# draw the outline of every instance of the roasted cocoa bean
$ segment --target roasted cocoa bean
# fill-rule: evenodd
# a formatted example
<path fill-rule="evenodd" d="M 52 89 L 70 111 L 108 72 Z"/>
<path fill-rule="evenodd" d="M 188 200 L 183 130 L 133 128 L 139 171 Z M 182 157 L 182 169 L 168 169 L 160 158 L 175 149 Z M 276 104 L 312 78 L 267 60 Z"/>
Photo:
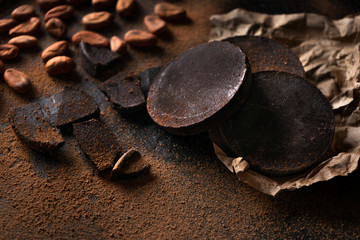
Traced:
<path fill-rule="evenodd" d="M 107 8 L 113 4 L 114 4 L 115 0 L 92 0 L 92 4 L 95 8 L 99 9 L 103 9 Z"/>
<path fill-rule="evenodd" d="M 129 15 L 133 12 L 135 5 L 135 1 L 133 0 L 118 0 L 116 6 L 116 12 L 123 16 L 127 16 Z"/>
<path fill-rule="evenodd" d="M 186 13 L 185 9 L 181 7 L 170 3 L 163 2 L 155 5 L 154 10 L 155 13 L 161 18 L 165 20 L 172 21 L 180 20 L 185 18 L 186 17 Z"/>
<path fill-rule="evenodd" d="M 150 32 L 156 35 L 159 35 L 167 29 L 166 25 L 165 21 L 164 21 L 158 17 L 154 15 L 149 15 L 144 18 L 144 23 L 148 30 Z"/>
<path fill-rule="evenodd" d="M 58 18 L 61 20 L 65 20 L 73 16 L 73 7 L 69 5 L 61 5 L 51 9 L 46 13 L 44 17 L 44 21 L 46 22 L 52 18 Z"/>
<path fill-rule="evenodd" d="M 65 0 L 37 0 L 37 4 L 44 10 L 48 10 L 57 6 L 61 5 L 65 3 Z"/>
<path fill-rule="evenodd" d="M 93 46 L 100 47 L 109 47 L 110 44 L 108 40 L 103 36 L 95 32 L 89 31 L 84 30 L 77 33 L 72 36 L 72 42 L 77 45 L 82 41 L 89 44 Z"/>
<path fill-rule="evenodd" d="M 111 51 L 116 53 L 123 54 L 126 52 L 127 48 L 126 42 L 119 38 L 120 37 L 114 36 L 113 36 L 110 41 L 110 43 Z"/>
<path fill-rule="evenodd" d="M 17 22 L 13 19 L 0 19 L 0 33 L 4 33 L 9 31 L 11 28 L 15 26 Z"/>
<path fill-rule="evenodd" d="M 125 42 L 128 43 L 133 46 L 138 47 L 152 47 L 156 45 L 157 44 L 157 40 L 156 36 L 151 33 L 145 31 L 139 30 L 131 30 L 127 32 L 124 37 Z"/>
<path fill-rule="evenodd" d="M 30 18 L 35 16 L 35 9 L 33 6 L 26 4 L 18 7 L 12 11 L 11 16 L 14 19 L 21 22 L 22 21 L 28 20 Z"/>
<path fill-rule="evenodd" d="M 15 45 L 9 44 L 1 44 L 0 47 L 0 59 L 3 60 L 8 60 L 13 59 L 18 56 L 19 52 L 19 48 Z"/>
<path fill-rule="evenodd" d="M 46 22 L 45 27 L 46 29 L 53 37 L 61 39 L 66 37 L 67 28 L 64 22 L 57 18 L 52 18 Z"/>
<path fill-rule="evenodd" d="M 35 35 L 39 32 L 41 27 L 41 23 L 40 18 L 36 17 L 32 17 L 27 21 L 20 24 L 14 27 L 9 31 L 9 35 L 12 37 L 23 35 Z"/>
<path fill-rule="evenodd" d="M 102 12 L 96 12 L 90 13 L 86 15 L 82 18 L 82 22 L 86 29 L 97 29 L 105 27 L 113 22 L 113 17 L 111 13 L 104 11 Z"/>
<path fill-rule="evenodd" d="M 56 57 L 57 56 L 61 56 L 66 55 L 68 48 L 68 43 L 65 41 L 59 41 L 46 48 L 42 53 L 41 57 L 44 63 L 45 62 L 46 62 L 52 58 Z"/>
<path fill-rule="evenodd" d="M 75 64 L 72 58 L 65 56 L 58 56 L 51 59 L 46 63 L 45 68 L 48 74 L 53 75 L 58 75 L 65 74 L 73 72 L 75 68 Z"/>
<path fill-rule="evenodd" d="M 5 81 L 11 89 L 18 93 L 25 93 L 30 90 L 31 86 L 31 82 L 28 76 L 24 73 L 12 68 L 8 69 L 4 72 L 4 79 Z"/>
<path fill-rule="evenodd" d="M 28 48 L 37 46 L 38 42 L 38 39 L 36 37 L 28 35 L 20 35 L 22 36 L 15 37 L 9 40 L 8 44 L 12 44 L 18 46 L 20 48 Z"/>

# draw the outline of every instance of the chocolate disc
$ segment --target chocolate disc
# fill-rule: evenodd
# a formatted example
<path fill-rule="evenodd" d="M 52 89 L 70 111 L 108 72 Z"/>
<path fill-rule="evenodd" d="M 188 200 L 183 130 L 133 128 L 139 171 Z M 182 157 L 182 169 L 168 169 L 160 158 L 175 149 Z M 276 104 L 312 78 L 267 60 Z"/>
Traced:
<path fill-rule="evenodd" d="M 239 107 L 239 102 L 246 96 L 250 81 L 250 72 L 245 55 L 240 48 L 226 42 L 213 42 L 203 44 L 193 48 L 180 55 L 163 68 L 154 81 L 148 94 L 148 101 L 147 108 L 150 115 L 155 122 L 170 132 L 179 135 L 190 135 L 200 133 L 206 131 L 234 112 L 234 108 Z"/>
<path fill-rule="evenodd" d="M 264 173 L 276 175 L 291 174 L 306 169 L 318 161 L 331 145 L 334 133 L 334 117 L 331 106 L 321 92 L 312 84 L 299 76 L 283 72 L 270 71 L 253 74 L 252 85 L 248 97 L 239 110 L 215 130 L 211 130 L 210 136 L 214 142 L 220 146 L 225 146 L 224 151 L 231 150 L 233 155 L 243 157 L 252 168 Z M 213 136 L 220 136 L 220 142 Z"/>
<path fill-rule="evenodd" d="M 235 45 L 240 47 L 246 55 L 248 59 L 253 73 L 264 71 L 280 71 L 292 73 L 302 77 L 304 77 L 304 69 L 297 55 L 293 51 L 282 44 L 274 40 L 265 37 L 247 36 L 236 36 L 238 37 L 233 37 L 223 40 L 230 42 Z"/>

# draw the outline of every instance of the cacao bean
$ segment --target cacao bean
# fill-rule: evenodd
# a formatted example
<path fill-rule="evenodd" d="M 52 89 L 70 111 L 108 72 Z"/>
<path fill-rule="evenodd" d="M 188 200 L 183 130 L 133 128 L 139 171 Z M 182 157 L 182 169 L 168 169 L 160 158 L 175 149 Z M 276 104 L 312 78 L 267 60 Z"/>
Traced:
<path fill-rule="evenodd" d="M 89 44 L 93 46 L 100 47 L 109 47 L 110 44 L 108 40 L 103 36 L 95 32 L 83 30 L 77 33 L 72 36 L 72 42 L 77 45 L 82 41 Z"/>
<path fill-rule="evenodd" d="M 39 32 L 41 27 L 41 23 L 40 18 L 36 17 L 33 17 L 28 20 L 14 27 L 9 31 L 9 35 L 12 37 L 23 35 L 35 35 Z"/>
<path fill-rule="evenodd" d="M 111 51 L 116 53 L 123 54 L 126 52 L 127 48 L 126 42 L 119 38 L 120 37 L 114 36 L 113 36 L 110 41 L 110 43 Z"/>
<path fill-rule="evenodd" d="M 82 18 L 82 22 L 86 29 L 99 29 L 105 27 L 113 22 L 113 17 L 111 13 L 104 11 L 102 12 L 96 12 L 90 13 L 86 15 Z"/>
<path fill-rule="evenodd" d="M 152 47 L 156 45 L 157 44 L 157 40 L 156 36 L 151 33 L 145 31 L 139 30 L 131 30 L 127 32 L 124 37 L 125 42 L 128 43 L 133 46 L 138 47 Z"/>
<path fill-rule="evenodd" d="M 65 41 L 59 41 L 46 48 L 42 53 L 41 57 L 44 63 L 45 62 L 46 62 L 52 58 L 56 57 L 57 56 L 61 56 L 66 55 L 68 48 L 68 43 Z"/>
<path fill-rule="evenodd" d="M 53 36 L 56 38 L 57 38 L 61 39 L 66 37 L 67 28 L 64 22 L 57 18 L 52 18 L 46 22 L 45 27 L 48 32 Z"/>
<path fill-rule="evenodd" d="M 8 69 L 4 72 L 4 79 L 5 81 L 11 89 L 18 93 L 25 93 L 30 90 L 31 86 L 31 82 L 28 76 L 24 73 L 12 68 Z"/>
<path fill-rule="evenodd" d="M 163 20 L 158 17 L 154 15 L 149 15 L 144 18 L 144 23 L 148 30 L 150 32 L 156 35 L 159 35 L 167 29 L 166 24 Z"/>
<path fill-rule="evenodd" d="M 58 75 L 65 74 L 73 72 L 75 68 L 75 64 L 71 57 L 64 56 L 58 56 L 51 59 L 46 63 L 45 68 L 48 74 L 53 75 Z"/>
<path fill-rule="evenodd" d="M 73 7 L 69 5 L 61 5 L 51 9 L 46 13 L 44 17 L 44 21 L 46 22 L 52 18 L 58 18 L 61 20 L 65 20 L 73 16 Z"/>
<path fill-rule="evenodd" d="M 15 45 L 9 44 L 1 44 L 0 47 L 0 59 L 3 60 L 8 60 L 13 59 L 18 56 L 19 52 L 19 48 Z"/>
<path fill-rule="evenodd" d="M 165 20 L 172 21 L 180 20 L 185 18 L 186 17 L 186 13 L 185 9 L 181 7 L 170 3 L 163 2 L 155 5 L 154 10 L 155 13 L 161 18 Z"/>
<path fill-rule="evenodd" d="M 35 16 L 35 9 L 33 6 L 26 4 L 18 7 L 12 11 L 11 16 L 14 19 L 21 22 L 22 21 L 28 20 L 30 18 Z"/>
<path fill-rule="evenodd" d="M 36 37 L 28 35 L 20 35 L 22 36 L 15 37 L 9 40 L 8 44 L 12 44 L 15 45 L 20 48 L 29 48 L 37 46 L 38 42 L 38 40 Z"/>

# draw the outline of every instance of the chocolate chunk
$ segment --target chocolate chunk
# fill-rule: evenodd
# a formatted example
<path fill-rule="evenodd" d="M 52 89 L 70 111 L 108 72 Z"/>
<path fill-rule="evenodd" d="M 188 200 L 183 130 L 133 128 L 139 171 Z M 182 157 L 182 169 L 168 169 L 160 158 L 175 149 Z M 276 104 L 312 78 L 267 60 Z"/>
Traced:
<path fill-rule="evenodd" d="M 241 156 L 249 163 L 250 167 L 265 174 L 280 175 L 296 173 L 309 167 L 318 161 L 330 146 L 334 135 L 334 116 L 330 105 L 319 89 L 304 79 L 296 75 L 283 72 L 260 72 L 253 75 L 253 80 L 249 95 L 238 111 L 221 125 L 216 132 L 212 132 L 210 136 L 221 134 L 222 144 L 232 151 L 230 155 L 236 157 Z M 216 143 L 216 139 L 211 139 Z"/>
<path fill-rule="evenodd" d="M 102 171 L 107 170 L 112 168 L 116 157 L 119 151 L 119 146 L 116 137 L 107 127 L 97 120 L 92 119 L 87 121 L 79 123 L 74 124 L 74 135 L 78 142 L 80 147 L 93 163 L 97 170 Z"/>
<path fill-rule="evenodd" d="M 92 76 L 95 77 L 111 67 L 120 60 L 120 55 L 111 51 L 108 49 L 102 48 L 98 48 L 90 45 L 84 42 L 81 42 L 80 45 L 79 49 L 81 61 L 82 66 L 87 73 Z"/>
<path fill-rule="evenodd" d="M 45 116 L 41 107 L 38 103 L 33 103 L 31 104 L 22 106 L 14 109 L 12 116 L 12 127 L 17 136 L 31 148 L 37 151 L 44 153 L 50 153 L 64 145 L 64 141 L 62 137 L 49 123 Z"/>
<path fill-rule="evenodd" d="M 62 91 L 61 98 L 61 104 L 60 104 L 56 122 L 56 126 L 61 127 L 74 123 L 87 120 L 98 116 L 99 112 L 99 108 L 97 104 L 92 97 L 85 93 L 85 92 L 68 87 L 67 87 Z"/>
<path fill-rule="evenodd" d="M 121 156 L 114 166 L 111 172 L 110 179 L 113 181 L 119 179 L 126 179 L 138 177 L 145 174 L 149 173 L 150 169 L 150 165 L 145 162 L 140 152 L 139 152 L 134 149 L 131 149 Z"/>
<path fill-rule="evenodd" d="M 253 73 L 264 71 L 280 71 L 292 73 L 302 77 L 305 75 L 304 69 L 300 61 L 298 56 L 290 49 L 278 42 L 265 37 L 245 36 L 239 36 L 230 38 L 223 40 L 230 42 L 235 45 L 240 47 L 246 55 L 248 59 Z"/>
<path fill-rule="evenodd" d="M 157 67 L 153 68 L 150 68 L 140 73 L 139 76 L 141 83 L 141 88 L 147 98 L 147 96 L 151 85 L 154 80 L 162 68 L 163 67 Z"/>
<path fill-rule="evenodd" d="M 134 76 L 128 76 L 124 73 L 120 73 L 116 75 L 105 81 L 101 87 L 101 89 L 110 99 L 110 100 L 114 105 L 116 109 L 122 112 L 137 112 L 145 108 L 146 101 L 143 93 L 140 87 L 140 82 L 138 78 Z"/>
<path fill-rule="evenodd" d="M 238 102 L 243 100 L 246 96 L 250 85 L 251 77 L 250 70 L 244 53 L 236 46 L 226 42 L 213 42 L 199 45 L 181 54 L 162 69 L 151 86 L 148 95 L 147 109 L 152 119 L 158 124 L 170 132 L 179 135 L 188 135 L 197 134 L 206 131 L 214 126 L 218 124 L 232 114 L 239 106 Z"/>

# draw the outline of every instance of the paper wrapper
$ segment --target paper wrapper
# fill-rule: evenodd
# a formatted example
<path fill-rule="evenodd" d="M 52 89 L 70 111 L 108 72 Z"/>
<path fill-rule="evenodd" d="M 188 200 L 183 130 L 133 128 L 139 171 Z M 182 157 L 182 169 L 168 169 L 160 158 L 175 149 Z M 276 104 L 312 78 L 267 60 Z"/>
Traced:
<path fill-rule="evenodd" d="M 215 152 L 220 160 L 233 172 L 237 174 L 239 180 L 248 184 L 261 192 L 274 196 L 284 190 L 293 190 L 322 181 L 326 181 L 337 176 L 345 176 L 357 169 L 360 155 L 360 110 L 359 103 L 360 97 L 359 90 L 360 56 L 359 52 L 360 42 L 360 16 L 351 16 L 336 20 L 332 20 L 320 15 L 308 13 L 272 15 L 252 12 L 241 9 L 236 9 L 227 14 L 211 16 L 210 20 L 212 25 L 210 41 L 221 40 L 233 36 L 247 35 L 256 36 L 264 36 L 278 41 L 290 47 L 299 57 L 304 67 L 307 79 L 313 82 L 329 100 L 335 113 L 335 136 L 332 146 L 334 156 L 300 175 L 277 178 L 266 176 L 250 169 L 248 163 L 242 157 L 234 158 L 227 157 L 223 151 L 214 144 Z"/>

